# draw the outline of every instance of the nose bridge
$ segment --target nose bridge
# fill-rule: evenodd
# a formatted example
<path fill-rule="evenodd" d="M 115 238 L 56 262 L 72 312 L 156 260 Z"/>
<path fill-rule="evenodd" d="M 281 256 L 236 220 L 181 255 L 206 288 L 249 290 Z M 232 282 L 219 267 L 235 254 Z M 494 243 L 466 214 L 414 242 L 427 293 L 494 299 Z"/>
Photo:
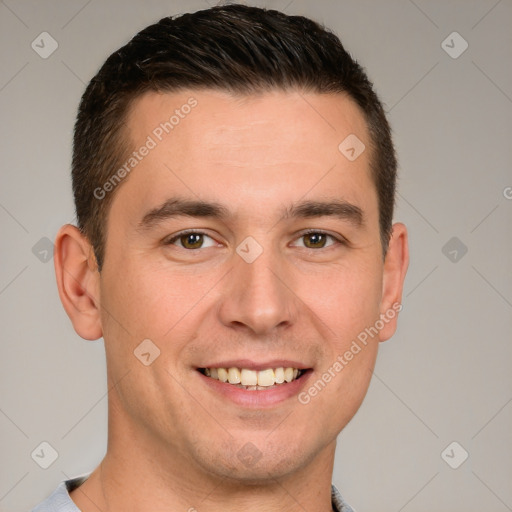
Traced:
<path fill-rule="evenodd" d="M 235 255 L 234 267 L 228 278 L 229 284 L 224 295 L 220 310 L 221 320 L 225 325 L 234 326 L 244 325 L 256 333 L 261 334 L 272 331 L 276 327 L 290 324 L 294 319 L 295 301 L 292 293 L 283 281 L 287 278 L 282 275 L 279 257 L 271 249 L 267 249 L 251 262 L 245 260 L 243 256 Z"/>

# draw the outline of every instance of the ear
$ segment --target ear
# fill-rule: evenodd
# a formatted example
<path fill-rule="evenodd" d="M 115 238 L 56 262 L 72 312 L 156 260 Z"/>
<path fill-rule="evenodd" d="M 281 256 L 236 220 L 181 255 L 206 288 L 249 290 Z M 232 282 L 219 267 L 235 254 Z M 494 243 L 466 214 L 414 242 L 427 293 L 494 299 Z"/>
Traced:
<path fill-rule="evenodd" d="M 392 228 L 392 233 L 384 264 L 383 279 L 383 286 L 381 304 L 380 317 L 385 326 L 380 330 L 379 335 L 380 341 L 386 341 L 395 333 L 397 324 L 398 314 L 402 308 L 401 303 L 404 281 L 408 266 L 409 260 L 407 233 L 406 226 L 400 223 L 395 223 Z"/>
<path fill-rule="evenodd" d="M 55 243 L 54 263 L 59 294 L 62 304 L 72 323 L 77 334 L 87 340 L 96 340 L 102 336 L 99 293 L 100 276 L 92 247 L 88 240 L 77 227 L 67 224 L 60 229 L 57 235 Z"/>

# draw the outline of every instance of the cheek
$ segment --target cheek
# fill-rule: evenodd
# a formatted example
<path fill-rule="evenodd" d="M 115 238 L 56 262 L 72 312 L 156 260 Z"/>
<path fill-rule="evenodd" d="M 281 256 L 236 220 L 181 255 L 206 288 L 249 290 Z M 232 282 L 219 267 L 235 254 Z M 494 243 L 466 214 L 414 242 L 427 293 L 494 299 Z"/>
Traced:
<path fill-rule="evenodd" d="M 375 260 L 372 265 L 350 266 L 340 266 L 337 272 L 331 273 L 330 277 L 323 280 L 323 298 L 317 302 L 317 314 L 328 327 L 328 347 L 327 356 L 313 386 L 317 390 L 310 388 L 307 392 L 318 393 L 319 401 L 317 405 L 332 411 L 332 404 L 336 402 L 336 424 L 345 425 L 358 409 L 367 391 L 376 359 L 379 342 L 377 334 L 371 330 L 378 320 L 382 285 L 379 262 Z M 326 393 L 319 391 L 325 383 Z"/>
<path fill-rule="evenodd" d="M 113 273 L 106 279 L 103 288 L 103 302 L 106 310 L 112 313 L 111 323 L 114 317 L 133 338 L 141 340 L 147 338 L 163 341 L 169 333 L 179 330 L 181 320 L 191 313 L 196 305 L 207 295 L 215 282 L 214 276 L 202 276 L 201 278 L 171 270 L 164 263 L 156 264 L 150 264 L 133 258 L 134 264 L 126 265 L 119 272 Z"/>
<path fill-rule="evenodd" d="M 382 281 L 378 269 L 375 265 L 359 266 L 353 266 L 342 264 L 335 269 L 315 277 L 315 293 L 305 287 L 301 295 L 307 297 L 306 301 L 325 324 L 332 336 L 336 336 L 334 343 L 339 344 L 338 350 L 343 349 L 344 344 L 356 337 L 360 332 L 374 324 L 379 317 L 379 309 L 381 297 Z"/>
<path fill-rule="evenodd" d="M 376 360 L 379 343 L 378 333 L 372 330 L 379 318 L 379 309 L 381 285 L 377 278 L 371 278 L 367 275 L 364 280 L 359 273 L 353 272 L 345 275 L 340 282 L 326 280 L 323 287 L 324 291 L 322 298 L 317 297 L 315 313 L 326 327 L 323 331 L 325 353 L 321 365 L 315 373 L 314 378 L 300 396 L 301 403 L 305 404 L 321 418 L 324 425 L 331 425 L 333 436 L 347 424 L 358 410 L 367 392 Z"/>

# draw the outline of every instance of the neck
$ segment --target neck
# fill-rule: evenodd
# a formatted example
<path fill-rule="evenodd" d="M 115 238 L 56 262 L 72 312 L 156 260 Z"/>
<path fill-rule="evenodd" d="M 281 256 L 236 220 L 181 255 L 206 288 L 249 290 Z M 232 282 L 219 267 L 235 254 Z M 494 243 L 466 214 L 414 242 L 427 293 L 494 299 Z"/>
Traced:
<path fill-rule="evenodd" d="M 252 481 L 241 481 L 234 478 L 207 472 L 190 458 L 153 438 L 148 433 L 132 428 L 126 428 L 126 422 L 109 422 L 109 439 L 107 453 L 103 461 L 84 484 L 70 494 L 72 499 L 82 512 L 129 512 L 143 510 L 156 510 L 197 512 L 203 510 L 211 512 L 251 511 L 286 512 L 331 512 L 331 482 L 334 459 L 335 441 L 326 446 L 308 463 L 285 475 L 274 476 L 270 473 L 264 480 Z"/>

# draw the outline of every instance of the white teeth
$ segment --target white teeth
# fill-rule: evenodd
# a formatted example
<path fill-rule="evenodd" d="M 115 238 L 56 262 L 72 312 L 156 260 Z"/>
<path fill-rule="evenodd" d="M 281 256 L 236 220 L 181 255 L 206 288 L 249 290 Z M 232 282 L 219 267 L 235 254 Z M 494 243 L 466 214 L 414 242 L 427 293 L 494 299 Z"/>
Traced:
<path fill-rule="evenodd" d="M 266 370 L 258 371 L 257 382 L 258 380 L 258 385 L 261 386 L 266 387 L 274 385 L 275 381 L 274 372 L 271 368 Z"/>
<path fill-rule="evenodd" d="M 244 368 L 240 369 L 235 367 L 229 368 L 205 368 L 204 373 L 206 376 L 241 387 L 250 390 L 259 390 L 267 388 L 277 384 L 289 383 L 298 378 L 301 373 L 300 369 L 288 367 L 287 368 L 279 367 L 274 369 L 270 368 L 258 371 Z"/>
<path fill-rule="evenodd" d="M 258 372 L 257 372 L 253 370 L 246 369 L 242 369 L 240 373 L 241 373 L 241 384 L 247 386 L 253 386 L 258 384 Z"/>
<path fill-rule="evenodd" d="M 241 383 L 241 374 L 238 368 L 233 367 L 228 369 L 228 379 L 230 384 L 237 384 Z"/>
<path fill-rule="evenodd" d="M 228 380 L 228 373 L 226 369 L 224 368 L 218 368 L 217 371 L 218 375 L 218 379 L 223 382 L 227 382 Z"/>

